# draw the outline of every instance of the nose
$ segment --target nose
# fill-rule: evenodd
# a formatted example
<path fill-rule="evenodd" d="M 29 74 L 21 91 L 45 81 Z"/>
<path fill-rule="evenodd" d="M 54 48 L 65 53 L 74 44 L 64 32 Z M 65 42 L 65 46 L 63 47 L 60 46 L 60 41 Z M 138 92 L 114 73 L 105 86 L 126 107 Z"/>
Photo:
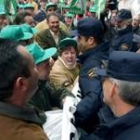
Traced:
<path fill-rule="evenodd" d="M 72 56 L 72 55 L 69 51 L 68 56 L 70 59 Z"/>

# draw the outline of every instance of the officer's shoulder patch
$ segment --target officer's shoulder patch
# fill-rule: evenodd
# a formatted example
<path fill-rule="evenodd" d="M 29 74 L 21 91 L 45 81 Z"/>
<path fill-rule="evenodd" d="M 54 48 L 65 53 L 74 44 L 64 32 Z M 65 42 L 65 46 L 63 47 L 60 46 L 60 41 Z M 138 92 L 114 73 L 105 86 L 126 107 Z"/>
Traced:
<path fill-rule="evenodd" d="M 121 50 L 126 51 L 124 50 L 128 50 L 129 46 L 128 44 L 122 44 L 121 46 Z"/>
<path fill-rule="evenodd" d="M 94 68 L 90 69 L 87 73 L 89 79 L 90 77 L 90 79 L 94 77 L 97 77 L 98 75 L 96 71 L 97 71 L 97 68 Z"/>

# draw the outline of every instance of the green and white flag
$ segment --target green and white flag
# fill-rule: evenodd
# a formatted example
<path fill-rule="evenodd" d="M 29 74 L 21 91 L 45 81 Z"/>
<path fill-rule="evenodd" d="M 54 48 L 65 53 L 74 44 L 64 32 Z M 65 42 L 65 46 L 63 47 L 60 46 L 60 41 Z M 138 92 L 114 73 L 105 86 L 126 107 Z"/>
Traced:
<path fill-rule="evenodd" d="M 6 2 L 4 2 L 6 13 L 9 15 L 15 15 L 17 11 L 17 1 L 15 0 L 3 0 Z"/>
<path fill-rule="evenodd" d="M 0 5 L 3 6 L 4 6 L 4 10 L 5 12 L 8 16 L 11 15 L 15 15 L 17 11 L 17 1 L 15 0 L 0 0 Z"/>
<path fill-rule="evenodd" d="M 99 19 L 100 17 L 100 13 L 102 13 L 105 9 L 106 5 L 105 7 L 106 4 L 106 0 L 94 0 L 94 6 L 95 4 L 98 8 L 97 12 L 98 16 Z"/>
<path fill-rule="evenodd" d="M 71 0 L 69 12 L 73 14 L 81 14 L 85 13 L 86 9 L 86 0 Z"/>

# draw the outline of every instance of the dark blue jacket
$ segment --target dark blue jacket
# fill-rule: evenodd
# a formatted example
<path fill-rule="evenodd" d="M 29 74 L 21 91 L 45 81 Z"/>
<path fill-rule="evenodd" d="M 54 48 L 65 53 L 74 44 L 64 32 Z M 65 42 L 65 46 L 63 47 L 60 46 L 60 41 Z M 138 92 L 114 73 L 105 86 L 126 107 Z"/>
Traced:
<path fill-rule="evenodd" d="M 133 40 L 133 34 L 132 27 L 127 27 L 127 28 L 121 31 L 118 31 L 118 32 L 115 36 L 111 41 L 110 48 L 111 46 L 111 50 L 115 50 L 118 51 L 116 50 L 123 51 L 135 51 L 135 47 L 134 49 L 132 38 Z"/>
<path fill-rule="evenodd" d="M 34 16 L 34 20 L 38 22 L 39 22 L 43 21 L 46 17 L 46 13 L 42 10 L 41 10 Z"/>
<path fill-rule="evenodd" d="M 140 106 L 136 107 L 136 108 L 125 115 L 121 116 L 122 117 L 117 118 L 113 116 L 111 117 L 110 115 L 113 113 L 109 110 L 104 111 L 106 112 L 105 115 L 102 111 L 103 118 L 105 119 L 107 120 L 104 120 L 108 122 L 104 123 L 98 127 L 97 128 L 95 132 L 88 136 L 85 136 L 87 135 L 82 136 L 80 140 L 139 140 L 140 138 Z"/>
<path fill-rule="evenodd" d="M 80 63 L 81 61 L 82 66 L 79 77 L 79 84 L 81 92 L 82 98 L 81 102 L 79 102 L 77 106 L 77 110 L 74 115 L 75 115 L 75 122 L 77 127 L 81 127 L 87 131 L 91 131 L 90 130 L 94 123 L 96 123 L 96 117 L 95 117 L 101 106 L 101 102 L 102 102 L 100 97 L 101 97 L 102 90 L 101 79 L 95 72 L 96 67 L 97 69 L 98 67 L 99 69 L 108 58 L 108 54 L 109 44 L 110 43 L 107 42 L 103 43 L 94 48 L 90 49 L 85 52 L 80 56 L 79 57 Z M 105 61 L 103 61 L 104 59 Z"/>

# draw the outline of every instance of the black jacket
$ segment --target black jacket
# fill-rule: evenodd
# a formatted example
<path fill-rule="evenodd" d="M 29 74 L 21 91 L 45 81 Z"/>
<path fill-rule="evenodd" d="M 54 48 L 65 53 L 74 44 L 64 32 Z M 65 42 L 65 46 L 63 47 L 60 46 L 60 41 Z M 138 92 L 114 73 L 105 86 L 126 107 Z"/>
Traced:
<path fill-rule="evenodd" d="M 106 120 L 104 120 L 105 122 L 100 125 L 91 135 L 86 135 L 82 136 L 80 140 L 139 140 L 140 138 L 140 131 L 139 133 L 140 127 L 140 105 L 133 110 L 126 114 L 118 118 L 113 116 L 112 111 L 108 109 L 102 110 L 102 117 Z M 105 113 L 105 114 L 103 113 L 104 111 Z"/>
<path fill-rule="evenodd" d="M 80 72 L 79 79 L 79 86 L 81 91 L 82 99 L 78 104 L 77 107 L 77 109 L 74 115 L 75 115 L 75 122 L 76 127 L 80 127 L 89 132 L 94 124 L 98 123 L 98 120 L 96 120 L 96 115 L 100 108 L 102 104 L 102 97 L 101 99 L 102 92 L 101 77 L 100 77 L 96 74 L 96 70 L 97 68 L 101 68 L 108 59 L 108 54 L 109 44 L 108 42 L 104 42 L 96 47 L 88 50 L 82 54 L 79 58 L 80 61 L 82 65 Z"/>

